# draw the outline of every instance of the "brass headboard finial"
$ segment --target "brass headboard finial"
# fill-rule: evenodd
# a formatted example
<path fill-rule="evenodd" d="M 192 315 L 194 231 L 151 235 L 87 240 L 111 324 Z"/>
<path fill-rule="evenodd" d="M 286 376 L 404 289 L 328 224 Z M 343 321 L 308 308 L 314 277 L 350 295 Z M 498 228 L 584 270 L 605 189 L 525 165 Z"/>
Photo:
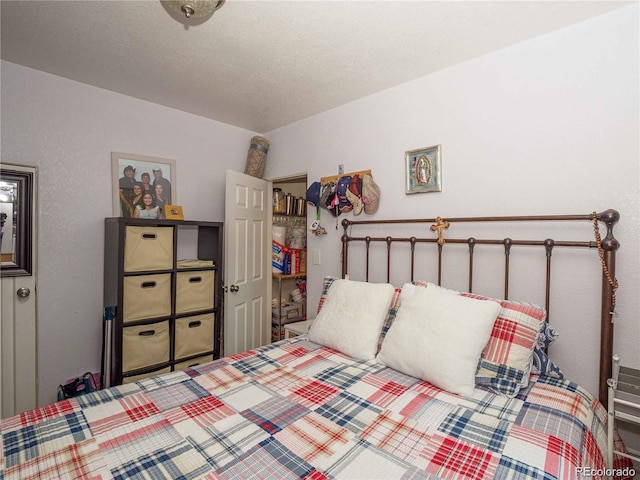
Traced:
<path fill-rule="evenodd" d="M 445 229 L 449 229 L 450 223 L 438 216 L 436 219 L 436 223 L 430 226 L 430 230 L 434 232 L 438 230 L 438 238 L 437 242 L 440 246 L 444 245 L 445 241 L 443 231 Z"/>

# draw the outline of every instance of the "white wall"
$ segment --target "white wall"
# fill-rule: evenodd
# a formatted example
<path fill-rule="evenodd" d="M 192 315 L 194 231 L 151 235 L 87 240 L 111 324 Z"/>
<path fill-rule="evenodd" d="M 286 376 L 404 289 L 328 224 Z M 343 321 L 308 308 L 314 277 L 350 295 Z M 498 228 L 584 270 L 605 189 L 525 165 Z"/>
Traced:
<path fill-rule="evenodd" d="M 32 165 L 39 167 L 38 344 L 39 394 L 38 404 L 42 405 L 54 401 L 57 384 L 86 371 L 99 371 L 102 333 L 104 217 L 112 216 L 111 152 L 115 151 L 173 159 L 176 161 L 177 203 L 184 206 L 185 219 L 216 221 L 224 221 L 224 181 L 226 168 L 243 171 L 251 138 L 255 133 L 12 64 L 2 61 L 2 162 Z"/>
<path fill-rule="evenodd" d="M 638 24 L 637 4 L 493 53 L 268 133 L 271 144 L 266 176 L 272 178 L 306 170 L 309 182 L 337 173 L 337 164 L 344 164 L 346 172 L 370 168 L 383 193 L 377 218 L 400 218 L 546 214 L 584 214 L 616 207 L 623 217 L 615 232 L 621 243 L 617 273 L 620 284 L 615 332 L 615 349 L 629 366 L 640 367 L 640 333 L 638 293 L 640 289 L 640 218 Z M 577 306 L 599 300 L 599 283 L 574 296 L 575 284 L 600 273 L 596 252 L 588 261 L 582 260 L 585 275 L 570 277 L 558 266 L 553 280 L 565 286 L 552 298 L 553 316 L 562 335 L 551 353 L 568 375 L 597 394 L 599 329 L 599 307 L 584 312 L 561 304 L 564 299 Z M 443 192 L 405 195 L 404 153 L 408 150 L 442 144 Z M 320 249 L 322 265 L 308 265 L 309 312 L 317 305 L 323 275 L 340 275 L 339 251 L 342 228 L 336 232 L 335 221 L 325 211 L 321 221 L 330 233 L 323 237 L 308 236 L 308 249 Z M 586 222 L 575 227 L 580 240 L 593 239 L 591 225 Z M 545 304 L 538 291 L 533 298 L 521 298 Z M 466 262 L 451 277 L 467 270 Z M 464 283 L 452 286 L 464 289 Z"/>

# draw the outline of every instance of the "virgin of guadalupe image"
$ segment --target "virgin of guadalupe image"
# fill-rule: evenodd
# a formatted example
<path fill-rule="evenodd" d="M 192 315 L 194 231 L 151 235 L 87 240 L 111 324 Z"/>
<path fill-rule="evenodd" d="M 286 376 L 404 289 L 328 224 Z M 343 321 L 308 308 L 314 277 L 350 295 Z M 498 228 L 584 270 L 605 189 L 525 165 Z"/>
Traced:
<path fill-rule="evenodd" d="M 416 162 L 414 172 L 414 176 L 418 185 L 428 185 L 432 180 L 431 166 L 429 160 L 424 154 L 418 157 Z"/>

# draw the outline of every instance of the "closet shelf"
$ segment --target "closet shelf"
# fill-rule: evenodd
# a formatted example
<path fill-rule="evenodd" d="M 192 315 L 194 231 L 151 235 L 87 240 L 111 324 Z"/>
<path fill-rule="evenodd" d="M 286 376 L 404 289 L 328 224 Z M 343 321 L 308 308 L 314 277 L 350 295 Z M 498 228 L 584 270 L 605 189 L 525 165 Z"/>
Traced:
<path fill-rule="evenodd" d="M 274 279 L 280 279 L 284 280 L 289 279 L 306 278 L 306 273 L 292 274 L 283 274 L 273 273 L 272 275 Z"/>

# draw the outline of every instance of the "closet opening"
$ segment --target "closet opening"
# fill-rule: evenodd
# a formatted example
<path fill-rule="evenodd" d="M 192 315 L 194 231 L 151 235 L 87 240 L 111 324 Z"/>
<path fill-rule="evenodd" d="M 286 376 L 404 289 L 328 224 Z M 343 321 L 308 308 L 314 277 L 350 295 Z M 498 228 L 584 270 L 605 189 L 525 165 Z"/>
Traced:
<path fill-rule="evenodd" d="M 271 240 L 272 246 L 272 342 L 295 336 L 307 318 L 306 291 L 307 251 L 307 206 L 306 202 L 307 174 L 272 180 L 273 215 Z"/>

